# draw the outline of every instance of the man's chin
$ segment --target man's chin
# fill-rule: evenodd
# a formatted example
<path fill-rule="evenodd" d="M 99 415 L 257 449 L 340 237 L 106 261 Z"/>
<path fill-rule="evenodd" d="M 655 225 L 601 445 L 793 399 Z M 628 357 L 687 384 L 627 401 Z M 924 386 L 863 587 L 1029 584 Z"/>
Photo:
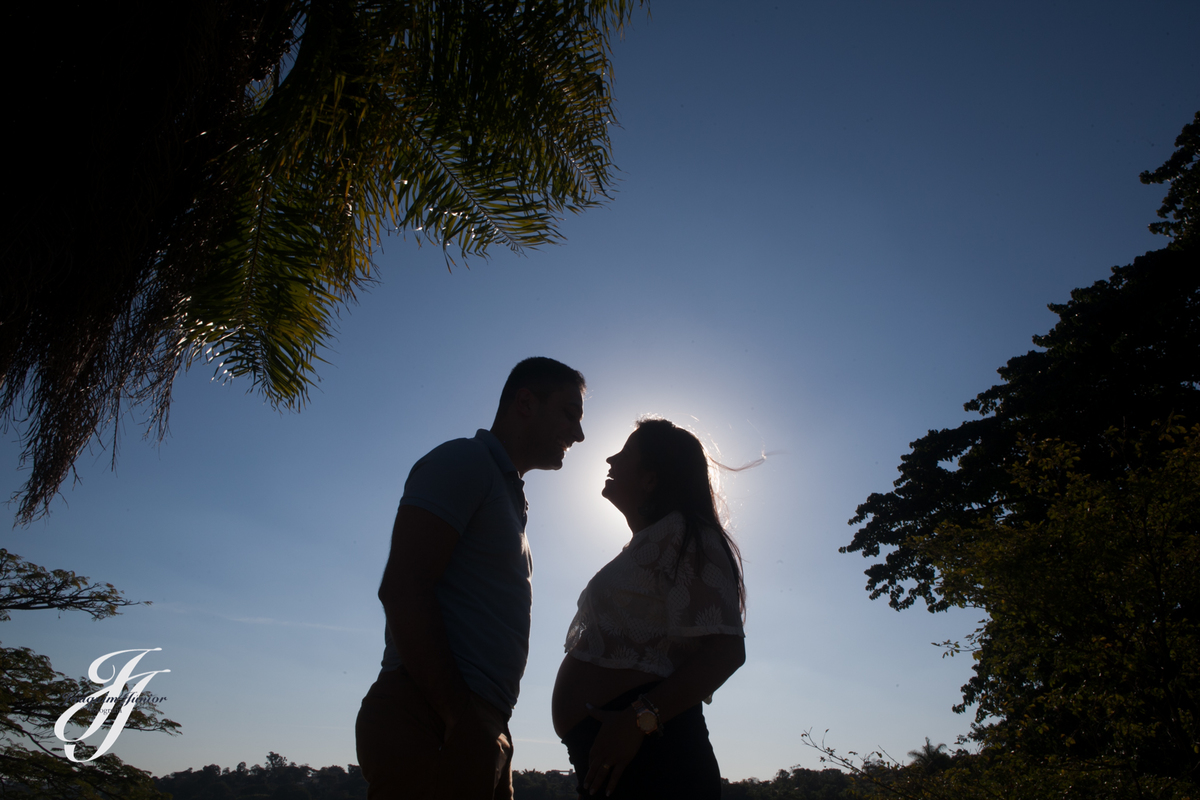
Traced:
<path fill-rule="evenodd" d="M 545 460 L 533 468 L 550 471 L 562 469 L 564 463 L 566 452 L 556 448 L 553 452 L 547 451 L 545 455 Z"/>

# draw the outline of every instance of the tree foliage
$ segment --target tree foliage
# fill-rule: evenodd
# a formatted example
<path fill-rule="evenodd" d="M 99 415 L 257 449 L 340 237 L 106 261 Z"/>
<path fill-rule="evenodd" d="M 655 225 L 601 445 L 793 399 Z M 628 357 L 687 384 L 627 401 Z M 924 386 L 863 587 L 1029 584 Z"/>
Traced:
<path fill-rule="evenodd" d="M 1179 149 L 1168 163 L 1142 180 L 1172 183 L 1160 216 L 1174 220 L 1155 229 L 1176 236 L 1170 248 L 1146 254 L 1091 286 L 1072 291 L 1070 303 L 1049 306 L 1060 319 L 1050 332 L 1033 340 L 1040 349 L 1012 359 L 999 372 L 1003 381 L 964 406 L 980 415 L 954 428 L 927 432 L 903 458 L 893 492 L 871 494 L 850 523 L 862 525 L 844 551 L 884 558 L 866 570 L 872 598 L 885 595 L 898 610 L 922 598 L 932 612 L 954 606 L 980 609 L 986 616 L 965 644 L 946 642 L 948 656 L 969 649 L 976 664 L 956 711 L 977 707 L 971 737 L 982 748 L 975 756 L 931 777 L 895 764 L 889 790 L 913 797 L 1186 798 L 1200 791 L 1200 426 L 1186 430 L 1200 418 L 1200 254 L 1193 232 L 1200 185 L 1195 183 L 1200 114 L 1176 141 Z"/>
<path fill-rule="evenodd" d="M 958 711 L 977 706 L 972 736 L 983 748 L 970 767 L 928 781 L 911 771 L 895 773 L 913 797 L 1185 798 L 1196 794 L 1200 754 L 1200 428 L 1185 432 L 1178 420 L 1198 417 L 1200 310 L 1194 252 L 1182 247 L 1148 254 L 1053 308 L 1061 322 L 1034 343 L 1046 348 L 1011 360 L 1001 373 L 1006 382 L 981 394 L 967 407 L 984 415 L 953 430 L 931 431 L 904 457 L 895 492 L 870 497 L 852 522 L 867 522 L 847 549 L 877 556 L 887 545 L 896 547 L 868 571 L 873 597 L 888 593 L 893 607 L 906 608 L 920 596 L 933 611 L 953 606 L 978 608 L 987 615 L 966 646 L 976 662 Z"/>
<path fill-rule="evenodd" d="M 120 607 L 140 604 L 129 600 L 111 584 L 100 584 L 66 570 L 57 569 L 52 571 L 26 561 L 0 547 L 0 621 L 8 621 L 13 610 L 79 610 L 87 613 L 97 620 L 116 615 Z"/>
<path fill-rule="evenodd" d="M 213 764 L 197 770 L 190 769 L 155 779 L 159 790 L 171 793 L 175 800 L 200 800 L 274 797 L 307 800 L 357 800 L 365 796 L 366 786 L 358 766 L 313 768 L 287 761 L 281 755 L 270 753 L 266 765 L 247 766 L 244 761 L 233 770 Z M 841 800 L 859 796 L 852 791 L 853 780 L 847 773 L 834 769 L 816 770 L 795 767 L 779 771 L 773 780 L 762 781 L 752 778 L 735 782 L 723 781 L 722 797 L 728 800 Z M 576 777 L 573 772 L 522 770 L 513 772 L 514 800 L 574 800 L 578 798 Z"/>
<path fill-rule="evenodd" d="M 548 771 L 544 773 L 536 770 L 519 770 L 512 773 L 514 796 L 514 800 L 575 800 L 579 797 L 577 788 L 578 784 L 574 771 Z"/>
<path fill-rule="evenodd" d="M 908 751 L 907 755 L 910 759 L 910 764 L 926 772 L 935 772 L 946 768 L 952 764 L 952 757 L 944 743 L 933 745 L 930 739 L 926 737 L 925 742 L 921 747 Z"/>
<path fill-rule="evenodd" d="M 1164 166 L 1142 176 L 1145 182 L 1171 182 L 1161 214 L 1176 213 L 1176 241 L 1170 248 L 1145 254 L 1126 267 L 1114 267 L 1110 278 L 1073 291 L 1069 303 L 1048 305 L 1060 320 L 1048 334 L 1032 337 L 1038 349 L 1012 359 L 998 371 L 1003 381 L 964 405 L 964 410 L 981 415 L 952 429 L 933 430 L 910 444 L 911 452 L 903 456 L 892 492 L 871 494 L 849 523 L 862 526 L 842 552 L 859 552 L 871 559 L 894 547 L 866 571 L 872 599 L 886 594 L 893 608 L 909 608 L 919 597 L 935 612 L 948 606 L 935 592 L 935 571 L 911 544 L 943 524 L 970 523 L 980 509 L 1004 505 L 1007 498 L 1022 498 L 1008 471 L 1023 441 L 1055 439 L 1074 443 L 1085 466 L 1107 464 L 1106 432 L 1112 427 L 1133 434 L 1173 414 L 1200 421 L 1200 245 L 1191 239 L 1200 192 L 1197 158 L 1200 150 L 1200 111 L 1196 122 L 1185 127 L 1176 143 L 1179 149 Z M 1013 513 L 1040 514 L 1026 502 Z"/>
<path fill-rule="evenodd" d="M 852 751 L 842 753 L 806 733 L 801 735 L 805 744 L 821 752 L 820 762 L 835 765 L 847 773 L 854 786 L 846 796 L 864 800 L 1043 800 L 1050 798 L 1072 800 L 1188 800 L 1195 797 L 1194 788 L 1178 781 L 1147 778 L 1138 781 L 1102 765 L 1034 758 L 1021 751 L 990 748 L 974 753 L 961 748 L 950 754 L 945 753 L 935 770 L 917 762 L 905 766 L 881 750 L 862 755 Z"/>
<path fill-rule="evenodd" d="M 854 787 L 855 782 L 851 775 L 836 769 L 815 770 L 794 766 L 789 769 L 779 769 L 772 780 L 760 780 L 753 778 L 732 782 L 723 782 L 721 797 L 725 800 L 848 800 L 859 796 Z"/>
<path fill-rule="evenodd" d="M 850 524 L 863 524 L 844 551 L 876 557 L 890 547 L 883 559 L 866 570 L 872 599 L 886 594 L 893 608 L 908 608 L 919 597 L 933 610 L 945 609 L 951 601 L 939 594 L 935 567 L 917 543 L 933 535 L 940 525 L 971 525 L 983 509 L 999 508 L 1018 519 L 1044 519 L 1044 510 L 1013 482 L 1009 467 L 1022 459 L 1022 442 L 1056 439 L 1076 445 L 1081 469 L 1100 478 L 1119 468 L 1110 458 L 1111 427 L 1133 435 L 1174 414 L 1200 421 L 1200 272 L 1195 249 L 1166 249 L 1145 254 L 1126 267 L 1114 267 L 1110 278 L 1073 291 L 1069 303 L 1049 305 L 1060 320 L 1049 333 L 1032 339 L 1040 349 L 1012 359 L 999 372 L 1003 382 L 980 394 L 964 408 L 981 415 L 954 428 L 931 431 L 911 444 L 911 452 L 903 456 L 893 492 L 872 494 L 858 509 Z"/>
<path fill-rule="evenodd" d="M 952 604 L 985 610 L 987 618 L 973 636 L 975 675 L 965 687 L 960 712 L 973 703 L 977 709 L 972 737 L 996 752 L 1019 752 L 1047 763 L 1111 774 L 1110 782 L 1132 785 L 1154 782 L 1163 787 L 1175 781 L 1193 791 L 1200 773 L 1200 429 L 1167 424 L 1134 440 L 1110 430 L 1111 466 L 1096 475 L 1083 472 L 1078 447 L 1053 440 L 1026 445 L 1026 458 L 1011 467 L 1014 483 L 1038 510 L 1037 518 L 996 507 L 983 511 L 972 525 L 945 525 L 918 546 L 939 574 L 938 592 Z"/>
<path fill-rule="evenodd" d="M 275 406 L 299 409 L 306 400 L 321 346 L 334 333 L 337 314 L 374 277 L 371 258 L 387 233 L 400 231 L 469 257 L 496 245 L 516 250 L 558 240 L 560 218 L 603 201 L 612 182 L 608 127 L 613 122 L 608 42 L 632 12 L 634 0 L 454 0 L 196 0 L 184 3 L 143 2 L 117 6 L 12 4 L 3 14 L 22 45 L 5 50 L 7 74 L 38 74 L 39 81 L 18 81 L 11 104 L 36 123 L 10 179 L 10 193 L 23 199 L 3 218 L 2 258 L 9 281 L 0 298 L 0 415 L 20 429 L 31 474 L 19 497 L 18 520 L 27 521 L 45 510 L 82 449 L 105 427 L 113 429 L 113 457 L 123 405 L 144 405 L 151 431 L 164 435 L 175 375 L 197 361 L 211 363 L 220 378 L 243 378 Z"/>
<path fill-rule="evenodd" d="M 52 732 L 56 721 L 79 697 L 93 692 L 89 681 L 71 679 L 53 669 L 49 659 L 26 648 L 0 647 L 0 794 L 57 800 L 68 797 L 83 800 L 157 800 L 165 797 L 154 786 L 149 774 L 126 764 L 110 753 L 86 764 L 72 763 L 62 756 Z M 133 604 L 109 584 L 98 584 L 67 570 L 46 570 L 0 548 L 0 620 L 9 620 L 11 611 L 36 609 L 83 610 L 97 620 L 116 614 L 119 607 Z M 162 717 L 153 703 L 136 706 L 124 727 L 135 730 L 177 733 L 180 724 Z"/>
<path fill-rule="evenodd" d="M 358 765 L 313 768 L 304 763 L 300 765 L 273 751 L 267 755 L 265 764 L 249 766 L 242 762 L 234 769 L 213 764 L 194 770 L 190 768 L 155 779 L 157 788 L 177 800 L 211 800 L 215 798 L 273 798 L 301 800 L 357 800 L 366 796 L 367 785 Z"/>
<path fill-rule="evenodd" d="M 1191 123 L 1185 126 L 1175 142 L 1176 150 L 1165 164 L 1154 170 L 1141 173 L 1140 179 L 1143 184 L 1169 184 L 1169 190 L 1157 214 L 1163 220 L 1149 225 L 1151 232 L 1172 236 L 1178 246 L 1195 245 L 1200 241 L 1200 110 Z"/>

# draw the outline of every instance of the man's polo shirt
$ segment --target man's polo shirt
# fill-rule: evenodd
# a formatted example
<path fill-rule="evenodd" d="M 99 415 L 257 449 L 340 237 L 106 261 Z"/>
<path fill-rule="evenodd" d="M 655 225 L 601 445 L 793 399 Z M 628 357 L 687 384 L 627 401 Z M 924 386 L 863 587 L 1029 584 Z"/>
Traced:
<path fill-rule="evenodd" d="M 435 589 L 451 651 L 469 688 L 508 716 L 515 705 L 528 654 L 530 628 L 532 560 L 525 533 L 527 505 L 520 476 L 500 441 L 487 430 L 480 429 L 473 439 L 457 439 L 442 444 L 415 463 L 407 478 L 400 504 L 420 507 L 440 517 L 460 534 L 450 561 Z M 382 671 L 395 670 L 403 663 L 386 627 Z"/>

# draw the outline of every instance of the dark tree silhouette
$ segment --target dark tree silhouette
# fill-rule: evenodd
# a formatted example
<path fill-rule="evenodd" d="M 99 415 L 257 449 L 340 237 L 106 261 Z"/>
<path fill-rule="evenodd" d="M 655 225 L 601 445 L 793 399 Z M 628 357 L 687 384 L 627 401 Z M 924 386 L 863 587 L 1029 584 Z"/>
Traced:
<path fill-rule="evenodd" d="M 1110 278 L 1072 292 L 1069 303 L 1049 306 L 1061 319 L 1049 333 L 1032 339 L 1041 348 L 1010 360 L 999 372 L 1004 382 L 978 395 L 964 407 L 982 416 L 952 429 L 931 431 L 911 444 L 911 452 L 903 456 L 892 492 L 872 494 L 858 509 L 850 524 L 863 524 L 842 552 L 861 552 L 865 557 L 886 556 L 866 570 L 872 599 L 886 594 L 894 608 L 907 608 L 919 597 L 934 611 L 949 605 L 936 591 L 936 571 L 915 543 L 935 535 L 939 525 L 971 523 L 983 508 L 1006 507 L 1027 495 L 1014 485 L 1008 468 L 1021 457 L 1020 440 L 1060 439 L 1078 444 L 1084 468 L 1111 469 L 1109 428 L 1132 432 L 1148 430 L 1152 422 L 1175 414 L 1200 422 L 1200 277 L 1196 251 L 1167 249 L 1145 254 L 1126 267 L 1114 267 Z M 1042 509 L 1026 503 L 1009 510 L 1033 522 Z"/>
<path fill-rule="evenodd" d="M 964 688 L 964 704 L 978 706 L 972 738 L 997 751 L 1021 753 L 1045 762 L 1111 772 L 1110 785 L 1126 787 L 1192 781 L 1200 772 L 1200 687 L 1193 678 L 1200 668 L 1200 428 L 1163 425 L 1136 438 L 1112 431 L 1110 462 L 1098 477 L 1085 471 L 1075 446 L 1055 441 L 1026 444 L 1025 457 L 1011 467 L 1014 482 L 1041 519 L 989 509 L 969 525 L 946 525 L 921 546 L 939 574 L 939 592 L 954 604 L 981 609 L 987 617 L 973 636 L 974 675 Z"/>
<path fill-rule="evenodd" d="M 56 721 L 78 698 L 95 690 L 89 681 L 71 679 L 53 669 L 49 659 L 26 648 L 0 647 L 0 797 L 96 800 L 103 798 L 126 798 L 130 800 L 156 800 L 166 797 L 156 790 L 149 774 L 126 764 L 110 753 L 88 763 L 73 763 L 61 755 L 61 747 L 52 732 Z M 98 584 L 67 570 L 46 570 L 0 548 L 0 621 L 8 620 L 12 611 L 45 610 L 80 610 L 99 620 L 117 614 L 120 607 L 134 605 L 110 584 Z M 161 717 L 153 704 L 138 705 L 124 726 L 128 729 L 177 733 L 179 724 Z"/>
<path fill-rule="evenodd" d="M 924 745 L 907 753 L 912 765 L 927 772 L 934 772 L 948 767 L 953 763 L 953 759 L 949 752 L 946 744 L 933 745 L 927 736 Z"/>
<path fill-rule="evenodd" d="M 977 608 L 985 617 L 966 643 L 945 642 L 949 654 L 972 649 L 975 670 L 956 712 L 977 706 L 971 738 L 983 746 L 978 758 L 934 781 L 921 778 L 934 755 L 926 751 L 912 770 L 891 769 L 889 790 L 915 797 L 961 796 L 1184 797 L 1195 791 L 1200 765 L 1200 701 L 1194 677 L 1200 669 L 1200 428 L 1185 427 L 1200 421 L 1200 255 L 1194 233 L 1200 116 L 1176 142 L 1180 149 L 1164 167 L 1142 179 L 1172 184 L 1160 215 L 1175 222 L 1155 230 L 1176 236 L 1170 247 L 1141 256 L 1106 279 L 1072 292 L 1070 303 L 1050 306 L 1060 320 L 1048 334 L 1032 339 L 1040 349 L 1012 359 L 999 372 L 1003 381 L 964 406 L 981 416 L 951 429 L 927 432 L 903 458 L 893 492 L 871 494 L 850 522 L 861 526 L 843 551 L 884 558 L 866 570 L 872 599 L 886 594 L 892 606 L 903 610 L 922 598 L 932 612 L 953 606 Z"/>
<path fill-rule="evenodd" d="M 242 377 L 276 407 L 301 408 L 339 311 L 375 278 L 370 257 L 387 233 L 397 230 L 465 255 L 483 255 L 493 244 L 517 250 L 557 240 L 560 218 L 605 200 L 611 181 L 608 128 L 613 119 L 608 39 L 630 15 L 634 0 L 535 3 L 413 0 L 143 0 L 127 3 L 8 3 L 2 13 L 10 41 L 2 56 L 5 74 L 30 77 L 12 81 L 7 106 L 26 121 L 5 184 L 15 202 L 0 220 L 0 250 L 6 282 L 0 294 L 0 417 L 20 431 L 30 476 L 19 496 L 18 521 L 45 511 L 82 449 L 103 429 L 112 428 L 114 457 L 123 408 L 142 405 L 148 414 L 148 432 L 165 435 L 174 377 L 196 361 L 212 364 L 219 378 Z"/>
<path fill-rule="evenodd" d="M 156 779 L 157 788 L 171 793 L 175 800 L 207 800 L 211 798 L 269 798 L 304 797 L 313 800 L 363 800 L 366 796 L 366 785 L 357 766 L 351 764 L 347 769 L 337 766 L 314 769 L 289 763 L 271 768 L 274 753 L 268 756 L 268 766 L 257 765 L 247 768 L 244 762 L 232 771 L 212 764 L 199 770 L 190 769 Z M 795 767 L 790 770 L 782 770 L 770 781 L 746 780 L 734 782 L 723 781 L 722 796 L 726 800 L 839 800 L 851 798 L 852 779 L 846 773 L 832 769 L 818 771 Z M 514 800 L 578 800 L 575 776 L 572 772 L 522 770 L 513 773 Z"/>
<path fill-rule="evenodd" d="M 1163 221 L 1151 223 L 1149 228 L 1152 232 L 1172 236 L 1179 247 L 1197 244 L 1200 237 L 1200 110 L 1191 123 L 1185 126 L 1175 142 L 1177 150 L 1165 163 L 1155 170 L 1141 173 L 1140 180 L 1145 184 L 1169 183 L 1170 188 L 1157 214 Z"/>
<path fill-rule="evenodd" d="M 911 543 L 934 534 L 937 524 L 971 521 L 979 509 L 1003 504 L 1013 490 L 1008 468 L 1017 454 L 1018 440 L 1059 439 L 1079 445 L 1084 464 L 1107 462 L 1106 431 L 1113 427 L 1129 432 L 1142 431 L 1173 414 L 1200 421 L 1200 242 L 1196 239 L 1200 189 L 1200 112 L 1176 140 L 1177 152 L 1157 171 L 1142 174 L 1142 182 L 1171 184 L 1159 216 L 1176 218 L 1169 226 L 1151 229 L 1176 236 L 1171 248 L 1145 254 L 1126 267 L 1112 267 L 1112 277 L 1073 291 L 1069 303 L 1048 306 L 1061 319 L 1048 334 L 1032 338 L 1038 349 L 1012 359 L 998 371 L 1003 381 L 964 405 L 965 410 L 981 415 L 955 428 L 932 431 L 910 444 L 911 452 L 901 458 L 900 473 L 892 492 L 872 494 L 849 522 L 863 525 L 842 552 L 857 552 L 874 559 L 886 548 L 896 548 L 866 570 L 872 600 L 886 593 L 893 608 L 907 608 L 919 597 L 934 611 L 947 607 L 933 590 L 934 572 Z"/>

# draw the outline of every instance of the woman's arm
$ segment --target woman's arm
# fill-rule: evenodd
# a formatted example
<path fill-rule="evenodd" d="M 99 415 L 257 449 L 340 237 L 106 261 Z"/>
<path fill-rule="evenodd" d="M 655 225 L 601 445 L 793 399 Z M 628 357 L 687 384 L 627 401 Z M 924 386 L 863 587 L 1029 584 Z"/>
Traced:
<path fill-rule="evenodd" d="M 669 677 L 645 695 L 646 700 L 658 709 L 660 726 L 707 698 L 729 678 L 745 661 L 744 638 L 736 635 L 715 634 L 703 637 L 697 650 Z M 589 707 L 589 713 L 603 723 L 590 752 L 588 773 L 584 781 L 584 789 L 594 795 L 601 791 L 611 794 L 625 768 L 637 753 L 646 734 L 637 727 L 635 714 L 632 708 L 616 711 L 607 711 Z"/>
<path fill-rule="evenodd" d="M 744 636 L 716 634 L 703 637 L 697 650 L 669 677 L 644 696 L 659 712 L 659 724 L 664 723 L 712 695 L 745 661 Z"/>

